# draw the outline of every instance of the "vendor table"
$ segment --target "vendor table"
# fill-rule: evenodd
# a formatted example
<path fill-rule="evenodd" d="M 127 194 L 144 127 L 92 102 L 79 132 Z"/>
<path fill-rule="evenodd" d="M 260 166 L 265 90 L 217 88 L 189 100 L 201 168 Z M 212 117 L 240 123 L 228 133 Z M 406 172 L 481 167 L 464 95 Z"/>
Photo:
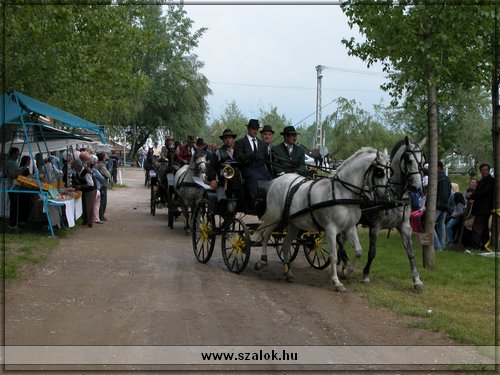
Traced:
<path fill-rule="evenodd" d="M 62 214 L 62 208 L 64 207 L 68 227 L 74 227 L 76 221 L 82 214 L 82 197 L 78 198 L 72 198 L 65 200 L 58 200 L 48 199 L 47 204 L 48 209 L 52 226 L 56 226 L 60 227 L 65 225 L 61 222 Z"/>

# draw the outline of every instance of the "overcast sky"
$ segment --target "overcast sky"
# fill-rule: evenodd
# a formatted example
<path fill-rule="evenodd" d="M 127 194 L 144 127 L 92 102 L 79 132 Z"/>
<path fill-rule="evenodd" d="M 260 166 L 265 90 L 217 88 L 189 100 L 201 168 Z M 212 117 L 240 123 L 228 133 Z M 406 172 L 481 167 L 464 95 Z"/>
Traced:
<path fill-rule="evenodd" d="M 279 114 L 283 114 L 297 126 L 312 124 L 315 120 L 317 76 L 315 66 L 320 65 L 326 66 L 323 74 L 322 87 L 323 118 L 337 109 L 335 103 L 328 104 L 340 96 L 358 101 L 365 110 L 371 110 L 374 104 L 389 104 L 389 96 L 379 88 L 385 79 L 380 66 L 368 68 L 359 58 L 348 56 L 347 50 L 341 43 L 341 39 L 359 35 L 350 29 L 345 16 L 338 5 L 192 5 L 185 2 L 185 9 L 190 19 L 194 20 L 194 29 L 208 28 L 195 52 L 205 64 L 203 71 L 214 94 L 208 98 L 209 108 L 209 123 L 219 118 L 228 103 L 234 100 L 244 115 L 250 118 L 258 118 L 261 107 L 268 110 L 273 106 L 277 107 Z"/>

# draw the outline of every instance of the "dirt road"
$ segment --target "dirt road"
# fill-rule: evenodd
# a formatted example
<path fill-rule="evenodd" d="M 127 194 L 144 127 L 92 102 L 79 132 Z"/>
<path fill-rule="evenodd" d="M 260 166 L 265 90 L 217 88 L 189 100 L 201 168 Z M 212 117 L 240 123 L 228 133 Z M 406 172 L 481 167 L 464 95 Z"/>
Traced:
<path fill-rule="evenodd" d="M 185 235 L 180 221 L 176 221 L 172 231 L 167 226 L 166 209 L 158 209 L 155 218 L 149 214 L 149 191 L 143 186 L 143 172 L 130 167 L 123 172 L 124 183 L 128 187 L 109 190 L 108 222 L 89 228 L 83 226 L 70 238 L 61 240 L 60 247 L 49 256 L 45 263 L 29 269 L 18 281 L 5 285 L 5 345 L 173 345 L 190 346 L 213 345 L 298 345 L 302 346 L 375 345 L 454 345 L 451 341 L 438 334 L 406 327 L 409 318 L 400 318 L 387 311 L 369 308 L 365 300 L 349 290 L 343 294 L 334 292 L 327 271 L 315 271 L 307 264 L 303 254 L 298 255 L 294 268 L 297 282 L 291 284 L 284 281 L 277 255 L 270 253 L 270 267 L 258 272 L 253 270 L 253 264 L 258 258 L 258 249 L 253 250 L 248 268 L 241 275 L 232 274 L 227 270 L 217 247 L 209 264 L 198 263 L 194 258 L 190 238 Z"/>

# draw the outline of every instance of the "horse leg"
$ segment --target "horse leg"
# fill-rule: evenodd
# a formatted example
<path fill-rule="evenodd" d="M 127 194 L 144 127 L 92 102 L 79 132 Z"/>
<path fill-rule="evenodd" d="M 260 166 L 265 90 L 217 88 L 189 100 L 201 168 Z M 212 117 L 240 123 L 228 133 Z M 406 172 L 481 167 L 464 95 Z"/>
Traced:
<path fill-rule="evenodd" d="M 410 265 L 414 287 L 418 292 L 422 292 L 424 289 L 424 284 L 420 279 L 418 271 L 416 267 L 415 256 L 412 244 L 411 237 L 411 228 L 408 222 L 405 222 L 401 228 L 398 227 L 398 230 L 402 239 L 408 258 Z"/>
<path fill-rule="evenodd" d="M 379 229 L 374 226 L 370 226 L 369 231 L 369 244 L 368 259 L 366 264 L 363 270 L 363 282 L 368 283 L 370 282 L 369 274 L 370 270 L 371 264 L 376 255 L 376 247 L 378 230 Z"/>
<path fill-rule="evenodd" d="M 347 266 L 346 269 L 346 274 L 348 275 L 352 273 L 355 269 L 359 260 L 360 260 L 362 252 L 362 248 L 360 244 L 357 232 L 357 230 L 356 226 L 354 226 L 350 228 L 345 232 L 351 245 L 354 247 L 355 252 L 355 256 L 352 264 Z"/>
<path fill-rule="evenodd" d="M 291 271 L 290 264 L 290 248 L 292 243 L 299 231 L 299 228 L 292 224 L 289 223 L 287 233 L 283 241 L 283 272 L 285 275 L 288 282 L 294 282 L 295 277 Z"/>
<path fill-rule="evenodd" d="M 331 274 L 331 279 L 335 286 L 335 290 L 341 292 L 345 292 L 346 290 L 345 286 L 341 283 L 338 277 L 337 270 L 337 243 L 336 241 L 337 237 L 337 233 L 335 229 L 330 227 L 325 230 L 325 234 L 327 242 L 329 247 L 329 251 Z"/>
<path fill-rule="evenodd" d="M 270 237 L 275 226 L 270 226 L 264 222 L 254 233 L 253 237 L 256 239 L 260 236 L 260 240 L 262 244 L 261 259 L 255 263 L 254 268 L 256 270 L 260 270 L 267 266 L 268 262 L 267 257 L 267 245 Z"/>
<path fill-rule="evenodd" d="M 338 248 L 337 253 L 337 272 L 340 278 L 345 277 L 345 272 L 344 274 L 345 269 L 348 265 L 348 262 L 349 258 L 345 249 L 344 245 L 344 241 L 345 239 L 343 234 L 339 233 L 337 236 L 337 240 L 336 240 Z M 341 268 L 340 266 L 342 262 L 343 266 Z"/>

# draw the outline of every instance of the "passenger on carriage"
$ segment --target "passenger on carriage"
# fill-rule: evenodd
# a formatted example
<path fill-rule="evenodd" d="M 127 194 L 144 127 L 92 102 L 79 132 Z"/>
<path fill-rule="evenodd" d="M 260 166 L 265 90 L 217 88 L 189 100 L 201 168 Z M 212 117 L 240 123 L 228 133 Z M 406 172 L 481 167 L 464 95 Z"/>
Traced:
<path fill-rule="evenodd" d="M 162 147 L 161 154 L 161 159 L 168 162 L 167 163 L 166 173 L 173 173 L 175 174 L 180 167 L 182 163 L 178 160 L 177 149 L 174 142 L 174 136 L 168 135 L 165 142 L 165 146 Z"/>
<path fill-rule="evenodd" d="M 244 181 L 245 187 L 249 194 L 250 199 L 245 199 L 249 206 L 248 209 L 252 211 L 258 192 L 258 181 L 269 181 L 271 176 L 265 162 L 266 158 L 266 147 L 263 141 L 256 138 L 258 130 L 260 127 L 259 121 L 255 119 L 251 119 L 247 126 L 247 134 L 235 142 L 235 149 L 234 154 L 236 159 L 240 165 L 241 171 Z"/>
<path fill-rule="evenodd" d="M 227 206 L 220 210 L 234 213 L 237 201 L 241 198 L 241 177 L 238 169 L 233 165 L 237 162 L 234 156 L 234 142 L 237 135 L 233 133 L 231 129 L 225 129 L 219 138 L 223 141 L 223 145 L 212 154 L 207 171 L 207 179 L 212 189 L 217 191 L 217 196 L 218 200 L 227 200 L 227 198 L 235 198 L 234 203 L 224 202 Z"/>
<path fill-rule="evenodd" d="M 203 138 L 197 138 L 195 146 L 198 149 L 200 149 L 204 151 L 206 156 L 209 161 L 212 154 L 208 147 L 209 146 L 205 143 Z"/>
<path fill-rule="evenodd" d="M 272 151 L 271 153 L 274 132 L 271 126 L 272 125 L 264 125 L 264 126 L 260 132 L 261 134 L 262 141 L 264 142 L 266 150 L 266 165 L 272 177 L 274 175 L 272 165 Z"/>
<path fill-rule="evenodd" d="M 195 140 L 193 136 L 192 135 L 188 135 L 187 139 L 187 143 L 184 145 L 179 146 L 177 153 L 178 159 L 181 165 L 185 165 L 190 163 L 191 161 L 192 156 L 195 152 Z"/>
<path fill-rule="evenodd" d="M 154 160 L 156 160 L 160 158 L 161 154 L 161 149 L 158 142 L 156 140 L 152 148 L 152 155 Z"/>
<path fill-rule="evenodd" d="M 272 154 L 274 177 L 279 176 L 285 173 L 296 172 L 300 173 L 302 172 L 306 173 L 305 154 L 304 149 L 297 145 L 297 136 L 298 134 L 293 126 L 286 126 L 281 134 L 284 139 L 283 143 L 276 145 L 272 147 Z"/>

